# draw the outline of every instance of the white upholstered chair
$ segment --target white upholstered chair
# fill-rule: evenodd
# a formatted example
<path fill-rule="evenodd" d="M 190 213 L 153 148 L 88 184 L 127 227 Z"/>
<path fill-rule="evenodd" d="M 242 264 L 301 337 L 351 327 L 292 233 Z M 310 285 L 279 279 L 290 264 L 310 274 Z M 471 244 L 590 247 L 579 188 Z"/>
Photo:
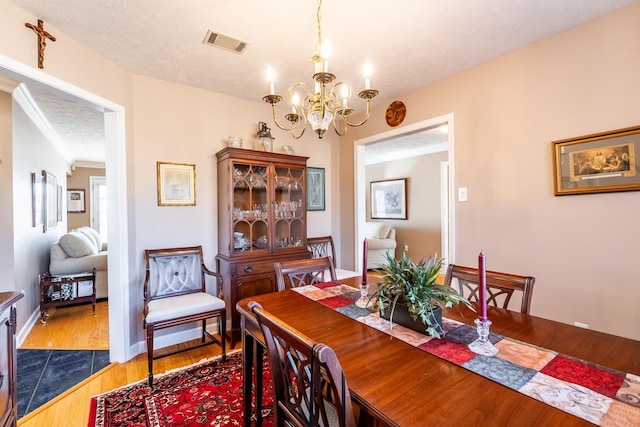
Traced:
<path fill-rule="evenodd" d="M 226 359 L 225 345 L 226 341 L 226 311 L 222 293 L 222 278 L 219 274 L 208 269 L 204 264 L 201 245 L 194 247 L 145 250 L 145 261 L 146 271 L 144 285 L 144 325 L 146 332 L 149 386 L 153 387 L 154 331 L 180 325 L 200 321 L 202 329 L 201 343 L 199 346 L 217 343 L 221 345 L 223 360 Z M 208 332 L 206 328 L 207 319 L 218 318 L 219 338 Z M 213 294 L 207 293 L 205 275 L 215 278 L 215 287 Z M 186 348 L 163 355 L 163 356 L 190 349 Z M 211 339 L 208 343 L 205 338 Z"/>
<path fill-rule="evenodd" d="M 396 241 L 396 233 L 395 229 L 384 223 L 380 222 L 367 222 L 365 225 L 365 236 L 368 245 L 367 262 L 367 269 L 378 269 L 379 265 L 385 263 L 387 253 L 395 258 L 397 242 Z"/>

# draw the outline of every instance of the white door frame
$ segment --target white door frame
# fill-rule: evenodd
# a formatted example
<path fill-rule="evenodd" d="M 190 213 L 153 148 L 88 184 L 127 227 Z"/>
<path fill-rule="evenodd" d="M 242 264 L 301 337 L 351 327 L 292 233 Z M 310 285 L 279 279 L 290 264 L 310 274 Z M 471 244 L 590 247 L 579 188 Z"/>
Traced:
<path fill-rule="evenodd" d="M 442 225 L 443 232 L 442 253 L 447 263 L 455 263 L 455 203 L 454 160 L 454 117 L 453 112 L 445 115 L 423 121 L 397 129 L 392 130 L 355 141 L 354 148 L 354 162 L 355 178 L 354 182 L 355 204 L 355 232 L 356 242 L 364 241 L 364 225 L 366 221 L 366 214 L 365 197 L 366 193 L 365 182 L 365 147 L 370 144 L 433 127 L 442 124 L 448 124 L 448 202 L 442 209 L 443 220 Z M 356 265 L 362 265 L 363 255 L 361 245 L 355 244 L 355 253 Z M 443 221 L 446 214 L 448 221 Z"/>
<path fill-rule="evenodd" d="M 70 96 L 90 107 L 104 113 L 105 124 L 106 162 L 106 177 L 109 183 L 108 190 L 109 254 L 108 258 L 109 298 L 109 338 L 110 358 L 112 362 L 125 362 L 137 354 L 130 345 L 130 306 L 128 289 L 129 279 L 128 230 L 127 215 L 127 188 L 125 111 L 124 107 L 17 61 L 4 55 L 0 55 L 0 74 L 35 87 L 43 88 L 66 97 Z"/>

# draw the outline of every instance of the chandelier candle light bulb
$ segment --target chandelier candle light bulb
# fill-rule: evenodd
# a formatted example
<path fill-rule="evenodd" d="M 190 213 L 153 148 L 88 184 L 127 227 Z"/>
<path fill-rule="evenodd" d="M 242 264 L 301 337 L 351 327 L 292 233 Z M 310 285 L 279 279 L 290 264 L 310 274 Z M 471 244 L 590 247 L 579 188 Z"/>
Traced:
<path fill-rule="evenodd" d="M 368 61 L 366 61 L 364 67 L 365 86 L 365 90 L 369 90 L 370 88 L 370 81 L 371 71 L 371 67 Z"/>
<path fill-rule="evenodd" d="M 267 77 L 269 85 L 269 92 L 270 96 L 275 94 L 274 85 L 275 76 L 274 78 L 274 72 L 271 66 L 269 64 L 267 72 Z"/>

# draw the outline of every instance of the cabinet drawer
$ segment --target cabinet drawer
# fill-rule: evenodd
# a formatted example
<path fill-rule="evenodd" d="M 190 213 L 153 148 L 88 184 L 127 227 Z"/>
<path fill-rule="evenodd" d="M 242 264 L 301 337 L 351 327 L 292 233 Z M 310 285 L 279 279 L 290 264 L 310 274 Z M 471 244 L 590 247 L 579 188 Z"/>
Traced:
<path fill-rule="evenodd" d="M 243 263 L 236 265 L 235 271 L 236 277 L 244 277 L 259 274 L 269 274 L 274 272 L 273 262 L 259 262 L 253 263 L 249 262 L 247 263 Z"/>

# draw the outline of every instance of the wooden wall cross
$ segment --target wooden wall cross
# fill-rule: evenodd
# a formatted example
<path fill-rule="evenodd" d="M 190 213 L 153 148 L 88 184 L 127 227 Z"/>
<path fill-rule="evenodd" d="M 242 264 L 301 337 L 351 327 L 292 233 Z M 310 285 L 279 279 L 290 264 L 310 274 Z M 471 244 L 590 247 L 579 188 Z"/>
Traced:
<path fill-rule="evenodd" d="M 43 25 L 43 21 L 39 19 L 37 21 L 37 26 L 29 23 L 25 23 L 25 26 L 31 29 L 38 34 L 38 68 L 43 69 L 44 67 L 44 53 L 46 46 L 46 40 L 47 38 L 55 42 L 56 38 L 48 32 L 44 30 Z"/>

